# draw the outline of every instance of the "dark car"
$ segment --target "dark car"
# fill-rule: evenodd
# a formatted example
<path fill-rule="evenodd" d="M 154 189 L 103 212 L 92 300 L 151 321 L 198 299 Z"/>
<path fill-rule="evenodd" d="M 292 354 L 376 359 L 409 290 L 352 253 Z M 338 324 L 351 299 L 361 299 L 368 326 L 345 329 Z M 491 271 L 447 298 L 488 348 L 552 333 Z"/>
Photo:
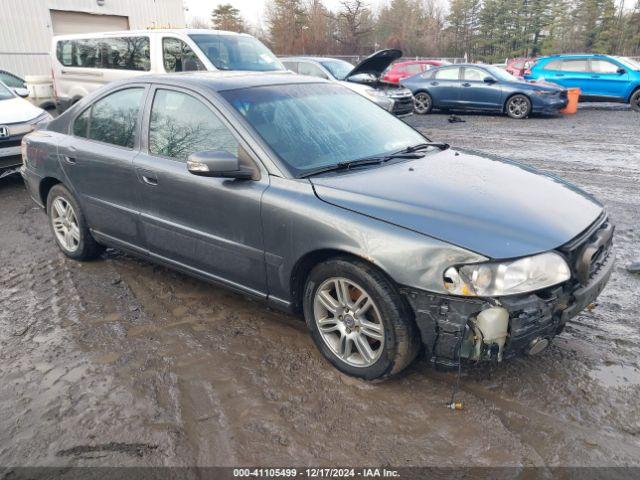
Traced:
<path fill-rule="evenodd" d="M 543 85 L 530 83 L 517 78 L 497 67 L 486 65 L 465 64 L 440 67 L 428 71 L 423 74 L 401 80 L 401 84 L 410 89 L 414 95 L 416 113 L 423 114 L 429 113 L 434 109 L 454 110 L 489 111 L 505 113 L 512 118 L 523 119 L 532 113 L 549 114 L 556 114 L 567 105 L 567 93 L 565 89 L 547 84 Z"/>
<path fill-rule="evenodd" d="M 26 137 L 23 177 L 34 200 L 46 209 L 55 240 L 66 256 L 82 261 L 98 256 L 105 246 L 111 246 L 228 287 L 288 311 L 303 313 L 317 347 L 340 371 L 369 380 L 401 372 L 421 351 L 440 366 L 457 366 L 461 359 L 492 360 L 541 351 L 569 320 L 597 297 L 613 271 L 612 226 L 602 205 L 586 193 L 556 177 L 542 174 L 524 165 L 436 143 L 361 96 L 337 84 L 302 76 L 227 72 L 143 76 L 102 87 L 41 129 Z"/>

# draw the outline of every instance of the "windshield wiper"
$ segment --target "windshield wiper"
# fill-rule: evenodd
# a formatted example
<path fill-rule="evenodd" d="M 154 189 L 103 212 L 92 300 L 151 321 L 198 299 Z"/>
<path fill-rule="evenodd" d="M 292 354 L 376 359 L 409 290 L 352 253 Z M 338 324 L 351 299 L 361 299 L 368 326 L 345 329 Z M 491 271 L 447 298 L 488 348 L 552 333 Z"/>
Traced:
<path fill-rule="evenodd" d="M 416 159 L 423 158 L 423 155 L 412 152 L 407 152 L 403 151 L 386 155 L 378 156 L 373 156 L 355 160 L 340 162 L 336 164 L 325 166 L 310 170 L 298 176 L 299 178 L 303 178 L 318 174 L 332 171 L 347 170 L 359 166 L 381 164 L 390 160 L 399 158 L 408 159 Z"/>
<path fill-rule="evenodd" d="M 429 142 L 425 142 L 408 147 L 397 153 L 411 153 L 426 149 L 426 148 L 433 147 L 443 150 L 450 148 L 450 145 L 446 143 Z"/>

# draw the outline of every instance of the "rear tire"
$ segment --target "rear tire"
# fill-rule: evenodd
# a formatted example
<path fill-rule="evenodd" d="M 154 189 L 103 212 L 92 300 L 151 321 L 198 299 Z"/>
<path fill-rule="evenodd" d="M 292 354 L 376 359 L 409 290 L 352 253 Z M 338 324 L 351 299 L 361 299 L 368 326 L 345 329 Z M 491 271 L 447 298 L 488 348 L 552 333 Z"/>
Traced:
<path fill-rule="evenodd" d="M 76 199 L 70 191 L 60 183 L 51 188 L 47 198 L 47 212 L 55 241 L 66 256 L 76 260 L 89 260 L 97 258 L 104 251 L 104 247 L 97 243 L 90 232 L 83 214 Z"/>
<path fill-rule="evenodd" d="M 527 96 L 520 94 L 516 94 L 508 99 L 505 105 L 505 111 L 510 118 L 519 119 L 523 119 L 527 117 L 531 112 L 532 106 L 531 102 Z"/>
<path fill-rule="evenodd" d="M 345 257 L 327 261 L 316 266 L 309 275 L 304 289 L 303 304 L 305 319 L 317 348 L 337 369 L 346 374 L 369 380 L 392 376 L 402 371 L 414 360 L 420 349 L 420 337 L 410 309 L 393 284 L 379 271 L 365 262 Z"/>
<path fill-rule="evenodd" d="M 630 105 L 633 110 L 637 112 L 640 112 L 640 89 L 638 89 L 631 97 L 630 101 Z"/>
<path fill-rule="evenodd" d="M 415 113 L 423 115 L 431 112 L 433 108 L 433 102 L 432 98 L 430 94 L 426 92 L 418 92 L 414 97 L 414 109 Z"/>

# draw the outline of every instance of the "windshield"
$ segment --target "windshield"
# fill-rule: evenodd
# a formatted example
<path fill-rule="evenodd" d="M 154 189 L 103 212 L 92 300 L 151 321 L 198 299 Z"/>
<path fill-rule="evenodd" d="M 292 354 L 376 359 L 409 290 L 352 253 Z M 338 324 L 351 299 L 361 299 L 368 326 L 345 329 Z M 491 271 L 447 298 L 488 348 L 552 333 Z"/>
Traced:
<path fill-rule="evenodd" d="M 485 66 L 486 70 L 492 75 L 500 80 L 510 82 L 522 82 L 522 79 L 515 76 L 506 71 L 498 67 L 494 66 Z"/>
<path fill-rule="evenodd" d="M 0 100 L 6 100 L 14 98 L 15 96 L 11 90 L 7 87 L 6 88 L 5 84 L 0 81 Z"/>
<path fill-rule="evenodd" d="M 315 169 L 372 156 L 388 154 L 410 146 L 425 142 L 425 137 L 372 102 L 339 84 L 302 84 L 268 86 L 220 92 L 225 98 L 248 122 L 297 177 Z"/>
<path fill-rule="evenodd" d="M 640 63 L 634 60 L 627 57 L 616 57 L 617 60 L 621 63 L 622 63 L 629 68 L 633 70 L 640 70 Z"/>
<path fill-rule="evenodd" d="M 331 60 L 319 62 L 338 80 L 344 80 L 349 72 L 354 68 L 352 64 L 343 60 L 339 60 Z"/>
<path fill-rule="evenodd" d="M 270 50 L 254 37 L 242 35 L 195 34 L 189 36 L 213 64 L 217 68 L 221 70 L 273 71 L 285 70 L 285 68 Z"/>

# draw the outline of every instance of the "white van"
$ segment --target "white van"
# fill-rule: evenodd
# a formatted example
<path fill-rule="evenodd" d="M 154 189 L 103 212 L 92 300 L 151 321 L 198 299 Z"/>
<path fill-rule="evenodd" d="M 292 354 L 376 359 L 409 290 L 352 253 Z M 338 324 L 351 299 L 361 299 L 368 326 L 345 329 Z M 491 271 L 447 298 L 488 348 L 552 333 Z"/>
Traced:
<path fill-rule="evenodd" d="M 204 29 L 158 29 L 154 30 L 110 32 L 56 36 L 52 39 L 52 73 L 54 81 L 54 92 L 58 109 L 62 111 L 92 91 L 109 82 L 147 73 L 160 73 L 181 71 L 212 70 L 285 71 L 284 67 L 271 51 L 252 35 Z"/>

